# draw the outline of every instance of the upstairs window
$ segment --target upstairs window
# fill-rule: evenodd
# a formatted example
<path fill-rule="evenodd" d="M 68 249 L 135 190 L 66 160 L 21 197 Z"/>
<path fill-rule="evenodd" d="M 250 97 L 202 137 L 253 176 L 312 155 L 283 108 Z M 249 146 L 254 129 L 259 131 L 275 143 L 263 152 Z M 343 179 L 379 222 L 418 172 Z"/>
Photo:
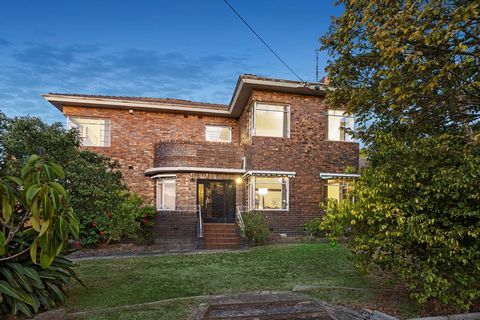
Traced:
<path fill-rule="evenodd" d="M 205 128 L 206 141 L 219 142 L 231 142 L 232 135 L 231 128 L 227 126 L 221 126 L 207 125 Z"/>
<path fill-rule="evenodd" d="M 80 136 L 82 140 L 82 146 L 106 147 L 110 147 L 110 120 L 108 119 L 69 117 L 68 120 L 68 129 L 74 128 L 79 130 Z"/>
<path fill-rule="evenodd" d="M 328 140 L 337 141 L 343 141 L 352 142 L 354 141 L 350 133 L 346 132 L 350 130 L 354 131 L 354 117 L 346 115 L 344 111 L 340 110 L 328 110 Z"/>
<path fill-rule="evenodd" d="M 290 110 L 289 106 L 283 105 L 267 104 L 254 102 L 251 124 L 251 136 L 278 137 L 286 138 L 290 136 Z"/>
<path fill-rule="evenodd" d="M 288 203 L 289 199 L 288 192 L 288 177 L 258 177 L 253 176 L 249 178 L 248 191 L 249 189 L 249 210 L 288 210 Z"/>
<path fill-rule="evenodd" d="M 167 211 L 171 210 L 175 210 L 175 201 L 176 197 L 175 184 L 175 177 L 169 178 L 161 178 L 157 179 L 157 183 L 156 204 L 157 210 L 161 211 L 162 210 Z"/>

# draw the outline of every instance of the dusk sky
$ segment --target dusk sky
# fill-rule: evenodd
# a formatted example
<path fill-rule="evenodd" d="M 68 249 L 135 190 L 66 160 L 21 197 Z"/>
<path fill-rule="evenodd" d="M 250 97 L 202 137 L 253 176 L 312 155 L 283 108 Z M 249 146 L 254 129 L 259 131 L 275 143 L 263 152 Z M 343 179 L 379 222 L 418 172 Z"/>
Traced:
<path fill-rule="evenodd" d="M 235 15 L 222 0 L 190 1 L 139 0 L 135 1 L 85 1 L 16 0 L 0 2 L 0 109 L 9 116 L 30 115 L 38 116 L 47 122 L 64 121 L 62 114 L 39 95 L 50 92 L 179 98 L 212 103 L 229 103 L 239 74 L 249 73 L 261 76 L 295 79 L 294 75 L 284 67 Z M 332 16 L 340 16 L 342 9 L 333 5 L 334 0 L 229 0 L 230 3 L 304 80 L 315 81 L 315 49 L 319 47 L 318 38 L 327 31 Z M 319 58 L 320 73 L 322 77 L 329 56 L 323 51 Z"/>

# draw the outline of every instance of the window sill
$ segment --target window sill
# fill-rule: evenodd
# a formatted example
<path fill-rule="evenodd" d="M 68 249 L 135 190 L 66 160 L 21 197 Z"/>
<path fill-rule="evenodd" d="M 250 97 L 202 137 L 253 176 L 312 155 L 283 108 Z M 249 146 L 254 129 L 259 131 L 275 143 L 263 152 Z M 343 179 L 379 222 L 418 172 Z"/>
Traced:
<path fill-rule="evenodd" d="M 262 211 L 260 212 L 266 211 L 264 212 L 271 211 L 286 212 L 290 211 L 288 210 L 290 209 L 252 209 L 248 211 Z"/>
<path fill-rule="evenodd" d="M 334 140 L 327 139 L 324 141 L 333 142 L 347 143 L 350 144 L 359 144 L 359 142 L 354 141 L 350 141 Z"/>

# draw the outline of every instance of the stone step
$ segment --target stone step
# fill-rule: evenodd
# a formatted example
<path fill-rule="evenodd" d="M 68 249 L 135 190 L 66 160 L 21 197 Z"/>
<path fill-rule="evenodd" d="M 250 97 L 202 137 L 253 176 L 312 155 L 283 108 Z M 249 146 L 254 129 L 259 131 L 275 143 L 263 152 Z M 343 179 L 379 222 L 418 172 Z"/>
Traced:
<path fill-rule="evenodd" d="M 287 304 L 280 302 L 279 304 L 269 303 L 268 304 L 252 306 L 251 304 L 232 306 L 228 309 L 216 309 L 212 308 L 207 314 L 206 319 L 211 320 L 274 320 L 288 319 L 319 320 L 330 320 L 332 319 L 328 314 L 323 306 L 311 301 L 304 301 L 293 304 L 289 303 Z"/>
<path fill-rule="evenodd" d="M 233 240 L 227 240 L 217 239 L 219 240 L 214 240 L 204 241 L 204 245 L 208 246 L 209 245 L 233 245 L 240 246 L 241 243 L 238 239 L 237 241 Z"/>
<path fill-rule="evenodd" d="M 240 239 L 240 235 L 237 233 L 204 233 L 204 238 L 215 239 L 220 239 L 224 238 L 233 239 Z"/>

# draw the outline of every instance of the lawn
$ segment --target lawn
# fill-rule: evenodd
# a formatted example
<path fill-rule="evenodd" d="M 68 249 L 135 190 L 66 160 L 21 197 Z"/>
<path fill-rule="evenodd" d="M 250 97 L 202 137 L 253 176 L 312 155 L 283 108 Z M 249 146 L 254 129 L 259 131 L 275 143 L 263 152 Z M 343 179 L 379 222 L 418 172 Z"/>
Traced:
<path fill-rule="evenodd" d="M 366 288 L 366 290 L 342 291 L 337 289 L 322 293 L 322 299 L 337 303 L 348 302 L 365 303 L 372 299 L 372 295 L 368 293 L 375 285 L 367 276 L 359 274 L 350 261 L 348 252 L 344 246 L 338 245 L 334 247 L 324 243 L 269 246 L 252 249 L 246 252 L 147 257 L 139 257 L 128 259 L 94 260 L 78 262 L 77 271 L 89 289 L 77 286 L 71 289 L 67 309 L 71 312 L 142 303 L 168 299 L 216 294 L 266 290 L 289 290 L 298 285 L 312 285 L 334 287 Z M 165 308 L 174 308 L 177 315 L 182 310 L 176 310 L 175 306 L 169 305 L 144 312 L 165 312 Z M 121 314 L 108 319 L 122 319 Z M 185 303 L 181 303 L 177 309 L 185 308 Z M 141 316 L 142 320 L 149 317 Z M 103 317 L 97 319 L 107 319 Z"/>

